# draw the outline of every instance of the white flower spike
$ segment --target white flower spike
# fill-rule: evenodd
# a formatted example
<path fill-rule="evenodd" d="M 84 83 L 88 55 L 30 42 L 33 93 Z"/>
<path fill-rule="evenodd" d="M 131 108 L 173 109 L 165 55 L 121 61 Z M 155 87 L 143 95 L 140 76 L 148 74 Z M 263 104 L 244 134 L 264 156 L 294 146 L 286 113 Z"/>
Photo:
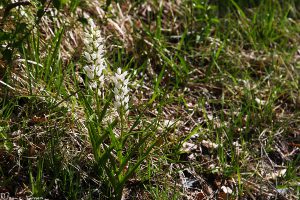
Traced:
<path fill-rule="evenodd" d="M 127 73 L 127 71 L 126 71 L 122 73 L 122 71 L 120 67 L 119 69 L 118 67 L 117 72 L 113 78 L 112 76 L 112 81 L 113 81 L 115 86 L 114 88 L 115 100 L 114 105 L 117 110 L 118 110 L 119 114 L 121 113 L 121 110 L 123 110 L 125 115 L 128 115 L 129 111 L 128 108 L 129 98 L 128 94 L 129 90 L 128 88 L 129 78 L 126 79 Z"/>
<path fill-rule="evenodd" d="M 87 64 L 88 65 L 83 68 L 88 78 L 90 79 L 89 84 L 90 88 L 95 89 L 99 88 L 98 89 L 97 93 L 101 95 L 101 87 L 103 87 L 104 83 L 104 76 L 103 72 L 106 68 L 106 64 L 104 58 L 105 48 L 103 44 L 103 40 L 104 40 L 101 36 L 101 31 L 97 29 L 97 28 L 94 22 L 91 18 L 88 19 L 89 27 L 85 29 L 85 35 L 84 33 L 85 38 L 83 40 L 85 47 L 85 51 L 83 54 Z"/>

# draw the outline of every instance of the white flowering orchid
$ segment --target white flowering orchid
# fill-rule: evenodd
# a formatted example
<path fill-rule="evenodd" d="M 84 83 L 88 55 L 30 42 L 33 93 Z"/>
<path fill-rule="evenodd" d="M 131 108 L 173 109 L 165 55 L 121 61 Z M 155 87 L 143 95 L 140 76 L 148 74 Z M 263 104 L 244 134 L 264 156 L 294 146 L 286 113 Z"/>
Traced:
<path fill-rule="evenodd" d="M 89 88 L 95 91 L 99 95 L 101 95 L 101 91 L 103 88 L 105 78 L 103 72 L 106 68 L 106 64 L 104 59 L 105 49 L 103 43 L 103 39 L 101 36 L 101 32 L 97 28 L 95 24 L 91 18 L 88 19 L 89 27 L 85 30 L 83 42 L 85 46 L 85 50 L 83 56 L 86 62 L 86 66 L 83 67 L 84 71 L 88 78 L 88 83 Z M 128 111 L 129 95 L 128 97 L 129 90 L 128 88 L 129 78 L 126 78 L 129 72 L 125 71 L 122 74 L 122 69 L 118 67 L 117 71 L 111 78 L 114 84 L 114 88 L 113 93 L 114 91 L 115 99 L 114 106 L 121 116 L 121 113 L 127 115 L 128 115 Z"/>
<path fill-rule="evenodd" d="M 103 39 L 101 36 L 101 31 L 97 29 L 97 28 L 94 22 L 91 18 L 88 19 L 89 27 L 85 30 L 83 42 L 85 46 L 85 51 L 83 55 L 86 61 L 87 65 L 83 68 L 88 78 L 90 79 L 89 84 L 90 88 L 95 89 L 99 88 L 97 94 L 101 94 L 99 87 L 102 87 L 104 83 L 104 77 L 103 72 L 106 68 L 106 64 L 104 58 L 105 49 L 103 43 Z"/>
<path fill-rule="evenodd" d="M 128 115 L 128 106 L 129 98 L 128 94 L 129 90 L 128 88 L 129 78 L 126 79 L 127 73 L 127 71 L 126 71 L 122 73 L 122 71 L 120 67 L 119 69 L 118 67 L 117 72 L 113 78 L 112 76 L 112 81 L 113 81 L 115 86 L 114 88 L 115 100 L 114 105 L 116 109 L 120 112 L 121 109 L 124 109 L 126 115 Z"/>

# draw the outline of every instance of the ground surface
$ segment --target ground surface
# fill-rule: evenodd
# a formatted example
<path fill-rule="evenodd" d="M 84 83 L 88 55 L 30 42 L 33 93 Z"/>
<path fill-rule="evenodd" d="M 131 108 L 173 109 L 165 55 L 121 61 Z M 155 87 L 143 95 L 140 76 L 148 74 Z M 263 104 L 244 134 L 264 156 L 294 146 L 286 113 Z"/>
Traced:
<path fill-rule="evenodd" d="M 5 0 L 0 5 L 0 195 L 21 198 L 32 196 L 47 199 L 211 199 L 299 199 L 300 189 L 300 2 L 296 0 L 282 1 L 269 0 L 259 1 L 216 1 L 176 0 L 154 1 L 54 1 L 15 1 Z M 90 81 L 83 66 L 87 66 L 85 33 L 90 26 L 89 19 L 94 21 L 96 28 L 100 30 L 104 49 L 102 56 L 106 63 L 104 84 L 101 95 L 88 87 Z M 113 77 L 118 67 L 129 74 L 129 115 L 114 108 L 115 95 Z"/>

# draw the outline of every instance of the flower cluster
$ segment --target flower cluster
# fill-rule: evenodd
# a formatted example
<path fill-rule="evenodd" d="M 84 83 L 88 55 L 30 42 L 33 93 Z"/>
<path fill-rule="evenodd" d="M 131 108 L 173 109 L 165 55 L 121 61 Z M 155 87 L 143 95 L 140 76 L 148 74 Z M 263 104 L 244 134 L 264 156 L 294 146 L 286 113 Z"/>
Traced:
<path fill-rule="evenodd" d="M 127 73 L 127 71 L 126 71 L 122 73 L 122 72 L 121 68 L 118 68 L 117 71 L 118 72 L 114 74 L 116 75 L 112 77 L 112 81 L 114 82 L 114 89 L 115 99 L 114 106 L 118 111 L 120 115 L 123 110 L 124 113 L 122 114 L 128 115 L 129 110 L 128 109 L 129 96 L 128 95 L 129 90 L 128 87 L 129 78 L 126 79 Z"/>
<path fill-rule="evenodd" d="M 88 65 L 84 66 L 84 70 L 89 79 L 89 86 L 93 89 L 98 89 L 98 94 L 101 95 L 101 88 L 103 87 L 104 81 L 104 76 L 103 71 L 106 67 L 106 64 L 104 59 L 104 55 L 105 49 L 103 43 L 103 39 L 101 36 L 101 31 L 97 29 L 97 28 L 92 19 L 90 17 L 88 21 L 89 23 L 89 28 L 87 28 L 85 32 L 83 41 L 85 45 L 85 49 L 84 56 L 87 64 Z"/>
<path fill-rule="evenodd" d="M 89 26 L 85 31 L 83 41 L 85 46 L 85 50 L 83 54 L 87 65 L 83 67 L 84 71 L 88 78 L 88 84 L 91 89 L 97 91 L 98 95 L 103 95 L 102 91 L 104 90 L 104 76 L 103 72 L 106 68 L 106 64 L 104 58 L 105 48 L 103 44 L 103 38 L 101 37 L 101 33 L 91 18 L 88 18 Z M 127 115 L 129 114 L 128 106 L 129 98 L 128 94 L 129 90 L 128 88 L 129 78 L 126 78 L 127 74 L 126 70 L 123 74 L 121 68 L 118 68 L 116 73 L 113 75 L 106 71 L 107 80 L 111 80 L 114 84 L 114 107 L 120 116 Z"/>

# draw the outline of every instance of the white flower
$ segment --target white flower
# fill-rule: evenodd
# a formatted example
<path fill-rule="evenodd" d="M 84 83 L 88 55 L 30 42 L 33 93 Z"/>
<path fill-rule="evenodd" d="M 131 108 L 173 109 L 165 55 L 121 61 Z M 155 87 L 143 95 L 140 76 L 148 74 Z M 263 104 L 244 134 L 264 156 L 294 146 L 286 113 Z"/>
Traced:
<path fill-rule="evenodd" d="M 89 83 L 91 88 L 95 89 L 99 88 L 98 89 L 97 93 L 99 94 L 100 88 L 98 87 L 103 87 L 104 83 L 104 76 L 103 71 L 105 70 L 106 66 L 105 59 L 104 61 L 105 48 L 103 44 L 103 40 L 104 40 L 101 36 L 101 31 L 97 29 L 97 28 L 94 22 L 90 17 L 88 21 L 89 26 L 85 30 L 83 42 L 85 46 L 85 50 L 83 54 L 84 57 L 87 64 L 84 68 L 84 70 L 87 76 L 90 80 Z"/>
<path fill-rule="evenodd" d="M 122 71 L 120 67 L 119 69 L 118 67 L 117 72 L 113 78 L 112 76 L 112 81 L 113 81 L 115 86 L 114 88 L 115 100 L 114 104 L 115 108 L 118 110 L 119 114 L 123 108 L 125 115 L 128 115 L 128 108 L 129 98 L 128 94 L 129 90 L 128 88 L 129 78 L 126 79 L 127 71 L 126 71 L 122 73 Z"/>
<path fill-rule="evenodd" d="M 86 73 L 86 75 L 87 75 L 89 79 L 94 79 L 94 66 L 85 66 L 84 69 Z"/>
<path fill-rule="evenodd" d="M 229 187 L 223 186 L 221 188 L 225 194 L 232 194 L 232 191 Z"/>
<path fill-rule="evenodd" d="M 99 86 L 98 85 L 96 81 L 92 82 L 91 81 L 90 86 L 91 88 L 95 89 Z"/>

